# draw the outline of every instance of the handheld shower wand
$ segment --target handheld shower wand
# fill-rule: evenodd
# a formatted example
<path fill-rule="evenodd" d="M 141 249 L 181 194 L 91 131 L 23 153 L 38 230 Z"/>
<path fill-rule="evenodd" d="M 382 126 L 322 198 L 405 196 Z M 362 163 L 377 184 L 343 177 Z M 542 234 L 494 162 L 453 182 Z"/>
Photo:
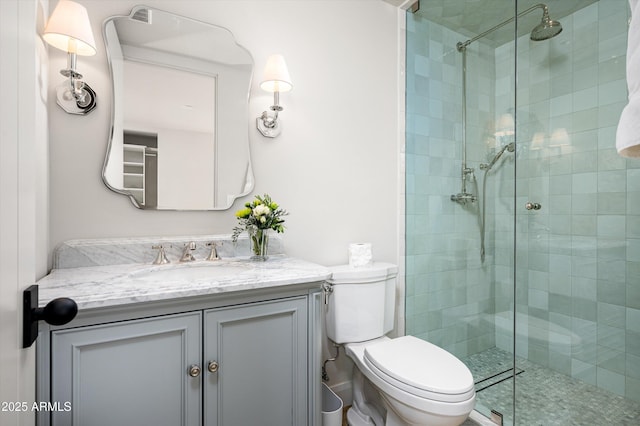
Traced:
<path fill-rule="evenodd" d="M 504 153 L 506 151 L 510 152 L 514 152 L 515 150 L 515 146 L 514 142 L 511 142 L 503 147 L 494 157 L 488 164 L 482 163 L 484 164 L 480 164 L 480 169 L 486 171 L 484 172 L 488 172 L 495 164 L 501 157 Z"/>
<path fill-rule="evenodd" d="M 511 152 L 515 152 L 515 142 L 512 142 L 502 147 L 488 164 L 480 164 L 480 169 L 484 171 L 482 186 L 483 187 L 482 192 L 481 215 L 480 220 L 480 254 L 481 262 L 484 262 L 485 258 L 485 239 L 486 217 L 486 189 L 487 175 L 491 169 L 506 151 Z"/>

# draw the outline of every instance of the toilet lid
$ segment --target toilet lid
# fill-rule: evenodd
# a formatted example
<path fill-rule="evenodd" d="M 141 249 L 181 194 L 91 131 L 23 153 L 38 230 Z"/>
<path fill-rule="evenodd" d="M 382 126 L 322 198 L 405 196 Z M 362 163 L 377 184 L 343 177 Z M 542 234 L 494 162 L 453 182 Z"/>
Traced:
<path fill-rule="evenodd" d="M 445 350 L 421 339 L 411 336 L 404 336 L 399 338 L 391 339 L 370 345 L 365 348 L 364 354 L 365 362 L 385 381 L 415 395 L 435 400 L 451 402 L 467 400 L 474 395 L 474 382 L 471 373 L 464 363 Z"/>

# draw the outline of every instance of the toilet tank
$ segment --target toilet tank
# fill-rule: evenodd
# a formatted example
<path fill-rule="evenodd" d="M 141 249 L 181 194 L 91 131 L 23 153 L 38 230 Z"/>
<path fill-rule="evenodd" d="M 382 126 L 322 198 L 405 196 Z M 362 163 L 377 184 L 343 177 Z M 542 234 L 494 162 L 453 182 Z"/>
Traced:
<path fill-rule="evenodd" d="M 337 344 L 365 341 L 381 337 L 392 330 L 394 325 L 395 301 L 397 266 L 392 264 L 375 262 L 368 266 L 361 267 L 339 266 L 329 268 L 332 272 L 332 277 L 327 281 L 331 286 L 332 290 L 329 296 L 326 314 L 326 321 L 327 337 Z"/>

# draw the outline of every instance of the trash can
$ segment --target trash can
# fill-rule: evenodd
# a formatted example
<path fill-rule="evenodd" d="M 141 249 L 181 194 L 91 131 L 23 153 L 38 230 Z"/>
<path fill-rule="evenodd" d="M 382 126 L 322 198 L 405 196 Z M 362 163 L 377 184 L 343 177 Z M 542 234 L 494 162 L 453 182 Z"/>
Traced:
<path fill-rule="evenodd" d="M 324 383 L 322 383 L 322 426 L 342 426 L 342 421 L 343 401 Z"/>

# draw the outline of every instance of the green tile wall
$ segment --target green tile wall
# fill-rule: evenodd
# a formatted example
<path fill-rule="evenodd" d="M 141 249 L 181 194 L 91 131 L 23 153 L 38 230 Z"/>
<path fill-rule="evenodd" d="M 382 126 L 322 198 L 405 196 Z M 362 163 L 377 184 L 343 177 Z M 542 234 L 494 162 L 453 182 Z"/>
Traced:
<path fill-rule="evenodd" d="M 461 139 L 461 57 L 454 44 L 469 38 L 433 23 L 419 14 L 407 14 L 406 113 L 406 331 L 442 346 L 461 357 L 496 346 L 511 351 L 514 333 L 495 324 L 494 314 L 512 315 L 514 290 L 517 314 L 516 352 L 524 358 L 640 402 L 640 161 L 620 158 L 615 151 L 615 131 L 619 115 L 626 102 L 625 60 L 628 4 L 619 0 L 602 0 L 561 19 L 564 31 L 549 41 L 534 43 L 524 36 L 517 40 L 517 89 L 514 69 L 514 42 L 495 48 L 481 42 L 470 45 L 468 53 L 468 164 L 475 168 L 476 185 L 481 186 L 483 176 L 478 165 L 491 157 L 493 123 L 505 112 L 517 113 L 517 153 L 506 155 L 487 180 L 487 260 L 482 264 L 479 259 L 478 204 L 464 207 L 449 200 L 450 195 L 460 191 Z M 517 286 L 513 289 L 514 216 L 515 220 Z M 541 211 L 527 211 L 522 207 L 528 200 L 542 203 Z"/>
<path fill-rule="evenodd" d="M 477 205 L 463 207 L 450 201 L 451 194 L 460 193 L 462 89 L 461 56 L 455 47 L 457 42 L 467 40 L 463 36 L 425 19 L 419 14 L 407 15 L 406 112 L 406 331 L 443 347 L 460 357 L 482 351 L 495 346 L 495 334 L 491 314 L 494 308 L 493 269 L 490 262 L 479 263 L 479 232 L 477 218 Z M 484 71 L 470 76 L 468 99 L 469 138 L 478 139 L 484 130 L 480 124 L 493 115 L 494 65 L 490 48 L 479 43 L 475 49 L 469 49 L 468 65 Z M 468 149 L 468 163 L 477 169 L 481 158 L 481 147 L 476 146 Z M 489 84 L 477 84 L 479 78 Z"/>

